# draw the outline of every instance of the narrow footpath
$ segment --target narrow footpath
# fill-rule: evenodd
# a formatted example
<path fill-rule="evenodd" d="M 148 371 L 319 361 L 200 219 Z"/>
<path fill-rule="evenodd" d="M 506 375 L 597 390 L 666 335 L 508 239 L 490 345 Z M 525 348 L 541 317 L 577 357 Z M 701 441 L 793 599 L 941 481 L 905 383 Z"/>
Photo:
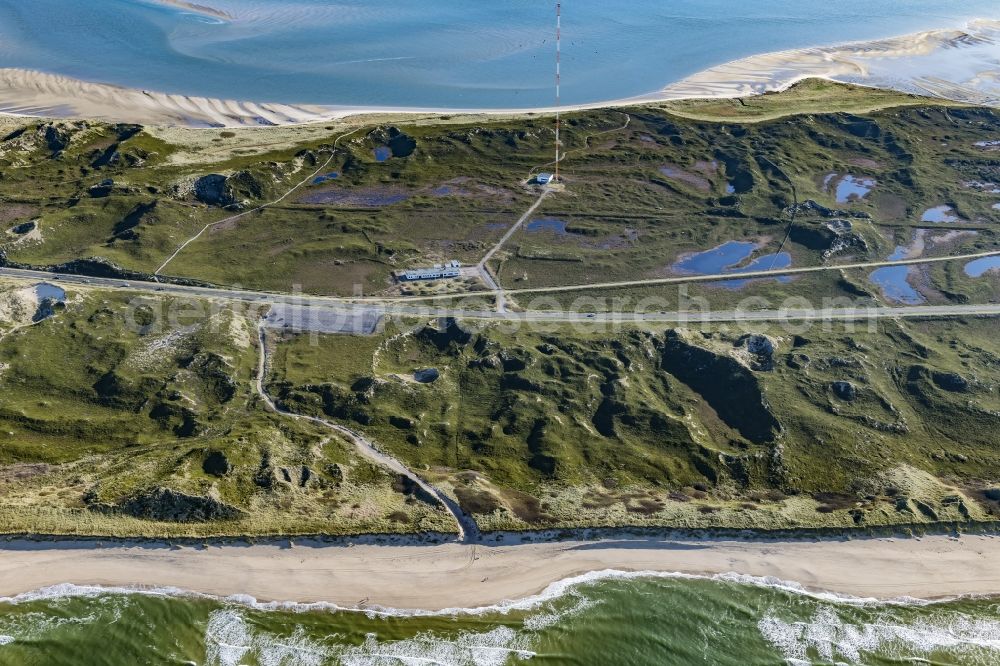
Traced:
<path fill-rule="evenodd" d="M 340 135 L 336 137 L 328 157 L 317 169 L 295 184 L 283 194 L 274 200 L 239 213 L 205 225 L 193 236 L 182 243 L 153 273 L 154 279 L 161 274 L 170 263 L 189 245 L 198 239 L 209 229 L 250 215 L 282 202 L 294 192 L 326 170 L 336 155 L 339 142 L 343 139 L 354 134 L 366 126 L 359 126 L 349 132 Z"/>
<path fill-rule="evenodd" d="M 527 220 L 538 208 L 547 196 L 555 190 L 550 187 L 546 186 L 537 200 L 508 230 L 479 262 L 476 267 L 480 277 L 489 290 L 495 294 L 496 306 L 496 312 L 501 313 L 506 313 L 506 296 L 497 279 L 493 277 L 487 265 L 489 261 L 523 225 Z M 584 146 L 560 153 L 557 159 L 545 164 L 532 168 L 528 174 L 529 180 L 540 169 L 563 162 L 570 154 L 590 149 L 590 140 L 597 136 L 625 130 L 630 126 L 631 116 L 625 113 L 625 123 L 621 126 L 601 131 L 587 136 L 584 141 Z"/>
<path fill-rule="evenodd" d="M 522 226 L 525 222 L 538 208 L 551 191 L 547 187 L 534 203 L 510 228 L 480 261 L 476 268 L 482 280 L 495 295 L 497 312 L 502 313 L 506 312 L 506 300 L 503 291 L 498 282 L 490 273 L 487 263 Z"/>
<path fill-rule="evenodd" d="M 463 543 L 473 543 L 479 540 L 479 529 L 474 519 L 463 511 L 458 504 L 439 489 L 428 483 L 408 468 L 400 461 L 378 449 L 373 442 L 357 431 L 342 425 L 317 417 L 294 413 L 281 408 L 265 390 L 264 381 L 269 365 L 267 353 L 267 344 L 265 327 L 261 321 L 258 326 L 259 362 L 255 384 L 256 390 L 269 409 L 283 416 L 312 422 L 333 430 L 353 442 L 357 450 L 361 455 L 375 463 L 407 478 L 433 497 L 452 515 L 458 530 L 458 540 Z"/>

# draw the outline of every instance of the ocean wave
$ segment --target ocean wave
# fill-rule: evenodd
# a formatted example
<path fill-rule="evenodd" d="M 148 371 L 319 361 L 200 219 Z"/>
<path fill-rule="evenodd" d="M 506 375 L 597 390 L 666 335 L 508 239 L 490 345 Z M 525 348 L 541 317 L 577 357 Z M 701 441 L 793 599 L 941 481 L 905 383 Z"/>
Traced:
<path fill-rule="evenodd" d="M 95 597 L 107 595 L 137 595 L 205 599 L 242 606 L 261 611 L 314 612 L 319 611 L 360 613 L 372 617 L 427 617 L 488 615 L 537 610 L 547 603 L 568 596 L 581 597 L 579 587 L 609 581 L 655 580 L 703 580 L 769 589 L 835 604 L 870 607 L 892 607 L 896 606 L 919 607 L 947 604 L 955 601 L 988 598 L 982 595 L 961 595 L 931 600 L 906 596 L 884 599 L 810 590 L 799 583 L 772 577 L 756 576 L 734 572 L 705 575 L 678 572 L 642 571 L 626 571 L 614 569 L 603 569 L 561 579 L 550 584 L 538 594 L 488 605 L 472 607 L 450 607 L 438 610 L 396 608 L 378 605 L 362 606 L 343 606 L 330 602 L 260 601 L 251 595 L 239 594 L 225 596 L 209 594 L 173 587 L 114 586 L 82 585 L 67 583 L 50 586 L 8 597 L 0 597 L 0 604 L 14 605 L 65 598 Z"/>
<path fill-rule="evenodd" d="M 383 664 L 418 663 L 481 666 L 504 666 L 512 656 L 524 660 L 536 656 L 528 646 L 528 637 L 508 627 L 499 627 L 486 631 L 460 631 L 455 637 L 447 638 L 428 632 L 420 633 L 410 638 L 380 641 L 374 634 L 368 634 L 361 645 L 330 645 L 308 638 L 299 627 L 289 636 L 278 635 L 255 627 L 236 609 L 222 609 L 210 614 L 205 634 L 206 664 L 222 666 L 238 666 L 250 655 L 260 666 L 314 666 L 334 662 L 351 666 L 377 666 Z"/>
<path fill-rule="evenodd" d="M 96 598 L 112 595 L 141 595 L 210 600 L 224 605 L 210 611 L 205 629 L 205 663 L 227 666 L 253 661 L 263 665 L 277 664 L 311 666 L 330 662 L 361 666 L 403 663 L 469 664 L 476 666 L 498 666 L 515 659 L 528 660 L 536 656 L 533 646 L 540 633 L 603 602 L 600 592 L 585 587 L 611 581 L 704 581 L 778 591 L 802 598 L 806 615 L 797 612 L 788 620 L 788 606 L 779 600 L 771 611 L 765 608 L 756 626 L 762 637 L 791 664 L 809 664 L 814 660 L 862 663 L 865 654 L 887 654 L 897 656 L 929 655 L 936 650 L 969 656 L 970 660 L 986 654 L 981 663 L 994 663 L 1000 648 L 1000 618 L 970 616 L 941 604 L 971 597 L 957 597 L 943 601 L 906 598 L 884 600 L 808 590 L 798 583 L 776 578 L 730 573 L 712 575 L 607 569 L 570 577 L 552 583 L 537 595 L 476 608 L 450 608 L 437 611 L 367 607 L 343 607 L 332 603 L 261 602 L 248 595 L 216 596 L 169 587 L 141 587 L 62 584 L 1 599 L 0 603 L 20 604 L 69 598 Z M 277 631 L 253 612 L 344 612 L 364 614 L 370 618 L 456 617 L 505 614 L 516 610 L 524 613 L 515 627 L 463 628 L 444 634 L 429 630 L 404 638 L 382 638 L 374 632 L 365 636 L 361 644 L 346 644 L 341 635 L 315 636 L 299 626 Z M 37 625 L 28 632 L 4 625 L 0 631 L 12 641 L 39 635 Z"/>
<path fill-rule="evenodd" d="M 982 664 L 994 664 L 1000 651 L 1000 620 L 978 619 L 956 614 L 904 624 L 888 616 L 880 616 L 871 621 L 854 622 L 841 616 L 831 606 L 818 609 L 809 620 L 789 622 L 770 613 L 758 621 L 758 628 L 762 636 L 791 663 L 811 663 L 811 657 L 816 654 L 824 663 L 847 661 L 854 663 L 864 663 L 864 655 L 890 651 L 894 657 L 912 661 L 919 655 L 927 655 L 939 650 L 962 653 L 971 659 L 978 653 L 983 656 Z"/>
<path fill-rule="evenodd" d="M 205 633 L 206 663 L 224 666 L 236 666 L 243 663 L 246 656 L 252 654 L 260 666 L 267 666 L 283 664 L 287 666 L 319 666 L 333 656 L 327 648 L 305 636 L 300 627 L 290 636 L 280 636 L 261 631 L 255 631 L 240 613 L 231 609 L 223 609 L 210 613 Z"/>

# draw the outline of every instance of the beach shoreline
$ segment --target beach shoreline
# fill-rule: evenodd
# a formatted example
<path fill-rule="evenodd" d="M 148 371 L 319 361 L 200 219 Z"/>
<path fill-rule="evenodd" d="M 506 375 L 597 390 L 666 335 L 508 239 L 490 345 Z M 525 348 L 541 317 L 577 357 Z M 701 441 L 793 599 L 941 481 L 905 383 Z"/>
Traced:
<path fill-rule="evenodd" d="M 693 99 L 730 99 L 780 92 L 806 79 L 814 78 L 980 105 L 1000 106 L 1000 78 L 981 71 L 1000 41 L 1000 21 L 975 19 L 963 29 L 940 29 L 877 40 L 765 53 L 718 65 L 649 93 L 625 98 L 561 106 L 563 112 L 652 104 Z M 0 68 L 0 114 L 12 116 L 97 120 L 195 128 L 266 127 L 328 122 L 365 114 L 404 116 L 414 114 L 513 116 L 553 114 L 556 107 L 492 108 L 363 106 L 274 103 L 222 99 L 158 92 L 76 79 L 52 73 L 15 68 Z M 960 75 L 955 75 L 955 57 L 965 64 Z M 935 74 L 942 68 L 950 73 L 949 79 Z"/>
<path fill-rule="evenodd" d="M 972 595 L 1000 596 L 1000 571 L 994 564 L 1000 554 L 1000 536 L 937 536 L 917 538 L 874 538 L 803 541 L 676 538 L 626 538 L 605 541 L 505 542 L 496 545 L 422 544 L 398 539 L 386 546 L 371 542 L 333 544 L 311 539 L 259 544 L 220 543 L 182 546 L 165 542 L 9 541 L 0 546 L 0 595 L 13 602 L 69 594 L 94 594 L 102 590 L 205 595 L 257 604 L 324 604 L 341 609 L 398 609 L 402 612 L 459 612 L 463 609 L 499 609 L 523 606 L 564 591 L 567 585 L 621 575 L 706 576 L 739 579 L 805 591 L 871 599 L 938 599 Z"/>

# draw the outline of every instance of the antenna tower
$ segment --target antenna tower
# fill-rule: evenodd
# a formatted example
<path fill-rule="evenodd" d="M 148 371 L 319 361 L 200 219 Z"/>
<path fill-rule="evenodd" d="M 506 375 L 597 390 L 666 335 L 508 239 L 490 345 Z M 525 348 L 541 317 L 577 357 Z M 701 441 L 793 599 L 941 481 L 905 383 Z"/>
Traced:
<path fill-rule="evenodd" d="M 556 62 L 555 85 L 556 109 L 555 142 L 555 160 L 554 181 L 559 182 L 560 142 L 560 90 L 561 76 L 560 72 L 561 58 L 561 3 L 557 1 L 556 8 Z"/>

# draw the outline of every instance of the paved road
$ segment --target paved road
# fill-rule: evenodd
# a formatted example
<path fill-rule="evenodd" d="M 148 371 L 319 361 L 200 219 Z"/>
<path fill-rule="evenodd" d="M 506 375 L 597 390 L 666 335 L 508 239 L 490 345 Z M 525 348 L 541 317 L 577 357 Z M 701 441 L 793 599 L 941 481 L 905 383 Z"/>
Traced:
<path fill-rule="evenodd" d="M 643 323 L 678 323 L 764 321 L 834 320 L 866 320 L 872 318 L 974 316 L 980 315 L 993 316 L 1000 315 L 1000 304 L 838 308 L 809 310 L 803 309 L 785 310 L 633 313 L 629 312 L 593 313 L 561 311 L 497 312 L 487 308 L 458 308 L 413 304 L 398 301 L 376 302 L 335 297 L 307 296 L 222 288 L 210 288 L 61 274 L 5 268 L 0 268 L 0 277 L 4 277 L 132 292 L 137 294 L 172 295 L 242 302 L 264 306 L 289 305 L 299 308 L 318 308 L 316 316 L 302 317 L 304 328 L 310 321 L 329 322 L 331 317 L 361 318 L 360 330 L 375 318 L 390 315 L 431 318 L 454 317 L 462 319 L 516 322 Z M 483 292 L 484 300 L 492 294 Z"/>
<path fill-rule="evenodd" d="M 754 271 L 696 275 L 686 275 L 674 277 L 591 283 L 516 289 L 509 289 L 504 292 L 508 295 L 540 294 L 577 291 L 584 291 L 678 284 L 777 277 L 827 271 L 856 270 L 876 269 L 882 267 L 930 264 L 951 261 L 962 261 L 1000 255 L 1000 249 L 976 253 L 900 260 L 889 260 L 844 264 L 835 264 Z M 414 302 L 453 299 L 466 297 L 474 294 L 463 294 L 443 294 L 390 299 L 376 299 L 383 301 L 389 300 Z"/>

